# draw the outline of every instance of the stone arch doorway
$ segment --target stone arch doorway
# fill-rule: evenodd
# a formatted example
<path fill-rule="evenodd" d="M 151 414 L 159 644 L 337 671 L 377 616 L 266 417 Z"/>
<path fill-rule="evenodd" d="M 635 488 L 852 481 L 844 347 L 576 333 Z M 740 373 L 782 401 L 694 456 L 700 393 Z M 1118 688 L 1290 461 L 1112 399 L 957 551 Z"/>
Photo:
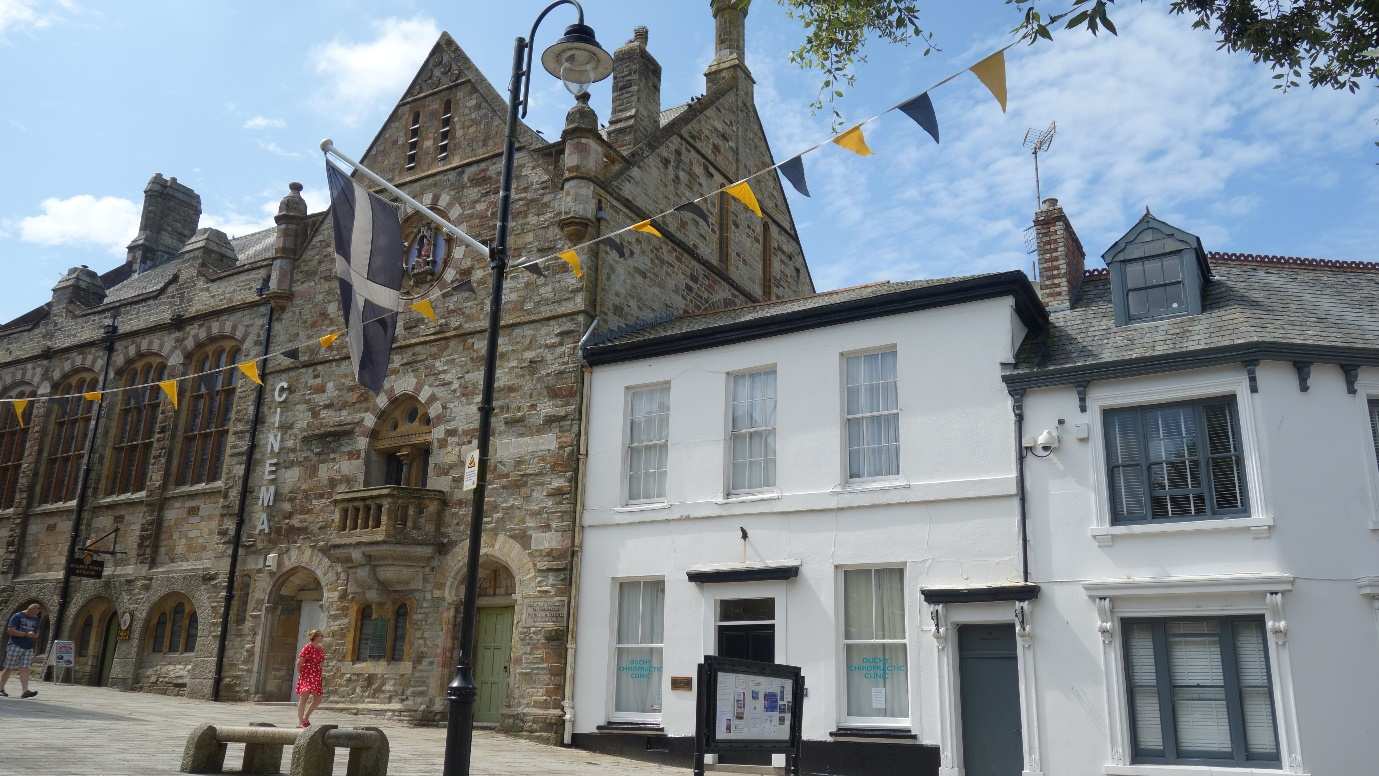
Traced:
<path fill-rule="evenodd" d="M 273 587 L 265 607 L 264 666 L 261 676 L 259 694 L 265 701 L 295 701 L 296 657 L 312 628 L 325 630 L 324 589 L 317 575 L 305 567 L 295 567 L 284 574 Z"/>
<path fill-rule="evenodd" d="M 479 724 L 495 726 L 501 722 L 503 712 L 509 707 L 508 696 L 510 684 L 516 604 L 516 580 L 511 570 L 500 561 L 490 556 L 482 556 L 479 567 L 478 608 L 475 664 L 475 680 L 478 687 L 478 699 L 475 710 L 475 721 Z M 455 619 L 457 629 L 462 617 L 463 596 L 457 603 Z M 454 657 L 458 659 L 458 642 Z"/>
<path fill-rule="evenodd" d="M 93 686 L 109 686 L 116 649 L 119 628 L 117 611 L 110 599 L 99 595 L 85 603 L 72 621 L 76 628 L 74 640 L 76 665 L 75 670 L 77 681 Z"/>

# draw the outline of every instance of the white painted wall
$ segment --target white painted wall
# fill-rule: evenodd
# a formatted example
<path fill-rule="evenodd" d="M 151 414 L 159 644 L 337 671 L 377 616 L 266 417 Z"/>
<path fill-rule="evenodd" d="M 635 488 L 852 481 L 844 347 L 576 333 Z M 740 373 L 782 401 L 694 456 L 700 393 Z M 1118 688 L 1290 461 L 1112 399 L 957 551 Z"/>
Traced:
<path fill-rule="evenodd" d="M 1292 363 L 1265 362 L 1258 367 L 1259 393 L 1250 393 L 1243 367 L 1234 366 L 1090 384 L 1087 413 L 1080 412 L 1072 388 L 1030 391 L 1025 400 L 1027 436 L 1066 420 L 1062 446 L 1047 459 L 1026 461 L 1031 543 L 1031 577 L 1043 590 L 1033 609 L 1033 650 L 1037 657 L 1045 774 L 1117 773 L 1168 776 L 1189 771 L 1139 766 L 1115 767 L 1102 645 L 1095 602 L 1083 585 L 1089 581 L 1157 578 L 1184 582 L 1180 594 L 1115 596 L 1114 616 L 1140 611 L 1265 611 L 1264 592 L 1220 593 L 1225 582 L 1196 584 L 1191 577 L 1287 574 L 1295 579 L 1281 598 L 1287 635 L 1271 645 L 1280 736 L 1287 718 L 1296 717 L 1298 763 L 1285 763 L 1285 770 L 1328 776 L 1375 773 L 1379 755 L 1379 637 L 1373 600 L 1362 596 L 1359 579 L 1379 574 L 1379 474 L 1366 413 L 1366 398 L 1379 396 L 1379 369 L 1362 369 L 1357 395 L 1347 394 L 1341 370 L 1333 364 L 1315 364 L 1308 393 L 1301 393 Z M 1099 415 L 1105 406 L 1228 394 L 1236 394 L 1247 448 L 1251 518 L 1177 525 L 1179 529 L 1153 533 L 1109 533 L 1097 526 L 1105 521 L 1104 452 Z M 1283 659 L 1290 665 L 1293 703 L 1279 697 Z M 1073 440 L 1070 427 L 1081 422 L 1091 425 L 1088 441 Z M 1147 594 L 1155 587 L 1148 583 L 1130 587 Z M 1114 648 L 1119 649 L 1119 629 L 1113 625 Z"/>
<path fill-rule="evenodd" d="M 841 675 L 838 568 L 853 564 L 903 564 L 905 569 L 911 728 L 923 743 L 938 743 L 935 648 L 918 588 L 1011 583 L 1021 578 L 1010 400 L 1000 380 L 1000 369 L 1023 334 L 1007 297 L 844 324 L 745 343 L 595 368 L 592 376 L 584 542 L 576 671 L 576 732 L 589 733 L 608 720 L 612 701 L 615 582 L 628 577 L 663 577 L 666 581 L 663 725 L 668 735 L 685 737 L 694 733 L 694 693 L 669 691 L 670 675 L 693 676 L 703 654 L 714 649 L 715 598 L 777 596 L 777 661 L 802 666 L 809 690 L 804 719 L 804 736 L 823 740 L 840 724 Z M 886 345 L 897 346 L 900 405 L 901 476 L 895 487 L 858 491 L 843 488 L 842 353 Z M 768 499 L 725 500 L 728 373 L 772 364 L 777 365 L 778 494 Z M 671 387 L 668 502 L 662 509 L 625 509 L 621 498 L 624 397 L 627 387 L 668 381 Z M 800 577 L 789 581 L 698 585 L 686 580 L 686 567 L 700 564 L 744 560 L 801 560 Z M 739 525 L 750 532 L 744 555 Z"/>

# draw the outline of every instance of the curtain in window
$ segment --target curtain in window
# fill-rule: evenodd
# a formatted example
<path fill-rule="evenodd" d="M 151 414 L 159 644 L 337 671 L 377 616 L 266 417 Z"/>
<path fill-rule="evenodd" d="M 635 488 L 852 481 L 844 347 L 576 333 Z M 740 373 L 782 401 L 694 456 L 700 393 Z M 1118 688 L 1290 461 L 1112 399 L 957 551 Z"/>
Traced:
<path fill-rule="evenodd" d="M 633 502 L 666 498 L 668 446 L 669 389 L 666 385 L 660 387 L 636 390 L 631 393 L 628 444 L 628 501 Z"/>
<path fill-rule="evenodd" d="M 733 375 L 731 419 L 732 470 L 730 488 L 734 491 L 747 491 L 773 487 L 776 483 L 775 425 L 776 419 L 776 373 L 774 369 L 744 374 Z"/>
<path fill-rule="evenodd" d="M 662 707 L 662 679 L 664 581 L 630 581 L 619 584 L 618 594 L 618 616 L 615 655 L 616 669 L 614 712 L 624 714 L 660 714 Z"/>
<path fill-rule="evenodd" d="M 1230 727 L 1227 706 L 1218 622 L 1208 621 L 1172 621 L 1167 625 L 1167 643 L 1175 719 L 1175 729 L 1180 757 L 1193 755 L 1224 757 L 1232 756 Z"/>
<path fill-rule="evenodd" d="M 1234 639 L 1247 751 L 1250 756 L 1265 759 L 1277 759 L 1279 755 L 1275 732 L 1275 724 L 1263 623 L 1255 621 L 1239 621 L 1234 623 Z"/>
<path fill-rule="evenodd" d="M 847 681 L 847 716 L 852 717 L 908 718 L 908 683 L 903 570 L 898 568 L 849 570 L 844 572 L 844 645 Z"/>
<path fill-rule="evenodd" d="M 898 427 L 899 423 L 896 351 L 849 356 L 846 361 L 846 404 L 849 480 L 899 475 Z"/>
<path fill-rule="evenodd" d="M 1149 624 L 1135 624 L 1130 627 L 1126 634 L 1135 739 L 1139 753 L 1155 756 L 1163 755 L 1163 743 L 1153 631 Z"/>

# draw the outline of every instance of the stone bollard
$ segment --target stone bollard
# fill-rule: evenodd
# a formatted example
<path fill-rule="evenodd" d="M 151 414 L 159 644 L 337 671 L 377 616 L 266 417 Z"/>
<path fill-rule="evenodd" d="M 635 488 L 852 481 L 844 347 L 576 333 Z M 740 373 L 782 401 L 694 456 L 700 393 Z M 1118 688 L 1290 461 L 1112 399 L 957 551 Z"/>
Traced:
<path fill-rule="evenodd" d="M 282 773 L 283 744 L 279 742 L 253 741 L 246 741 L 241 773 L 268 776 Z M 278 728 L 270 723 L 250 723 L 250 727 L 259 727 L 277 730 Z"/>
<path fill-rule="evenodd" d="M 215 774 L 223 772 L 227 745 L 217 740 L 215 725 L 203 723 L 196 727 L 189 737 L 184 750 L 180 769 L 182 773 L 203 774 Z"/>
<path fill-rule="evenodd" d="M 346 776 L 387 776 L 390 752 L 387 736 L 378 727 L 360 727 L 348 732 L 336 730 L 326 736 L 327 743 L 333 746 L 349 746 L 355 744 L 351 747 L 347 767 Z M 351 740 L 344 740 L 347 735 Z"/>
<path fill-rule="evenodd" d="M 290 776 L 331 776 L 333 769 L 335 748 L 326 743 L 326 735 L 336 729 L 336 725 L 319 725 L 304 730 L 299 734 L 293 746 L 293 753 L 290 768 Z"/>

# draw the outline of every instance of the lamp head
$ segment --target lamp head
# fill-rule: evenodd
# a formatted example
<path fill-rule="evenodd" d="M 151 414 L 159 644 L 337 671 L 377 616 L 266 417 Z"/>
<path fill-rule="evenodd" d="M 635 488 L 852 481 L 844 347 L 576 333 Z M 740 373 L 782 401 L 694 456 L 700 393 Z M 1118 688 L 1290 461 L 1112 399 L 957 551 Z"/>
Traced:
<path fill-rule="evenodd" d="M 576 96 L 587 92 L 591 84 L 606 79 L 613 71 L 613 57 L 600 46 L 591 27 L 578 23 L 568 26 L 563 37 L 556 41 L 543 52 L 541 59 L 544 68 L 552 75 L 560 79 L 570 93 Z"/>

